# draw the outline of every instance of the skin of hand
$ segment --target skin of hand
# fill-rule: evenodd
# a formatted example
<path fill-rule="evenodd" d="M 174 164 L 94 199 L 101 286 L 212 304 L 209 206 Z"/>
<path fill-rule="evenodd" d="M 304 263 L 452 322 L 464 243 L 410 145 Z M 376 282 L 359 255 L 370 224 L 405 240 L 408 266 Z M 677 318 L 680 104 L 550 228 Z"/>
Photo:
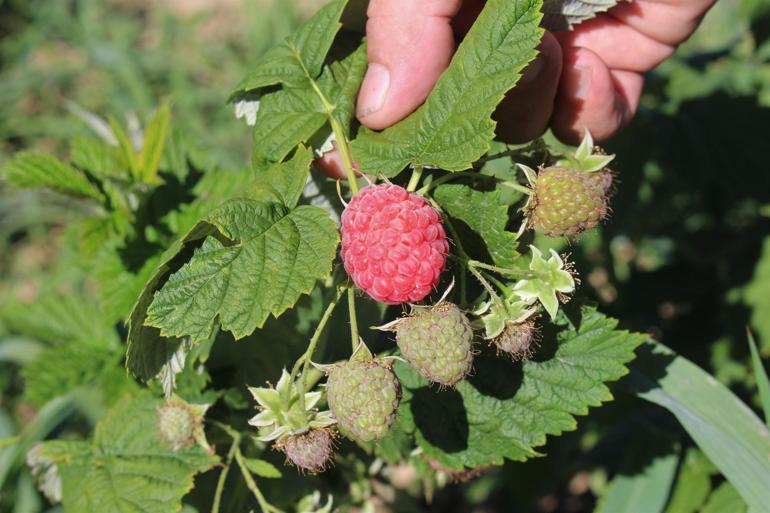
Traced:
<path fill-rule="evenodd" d="M 587 128 L 598 142 L 609 138 L 628 123 L 636 112 L 643 85 L 643 75 L 666 59 L 691 35 L 715 0 L 635 0 L 620 2 L 609 11 L 579 25 L 571 32 L 545 33 L 540 45 L 538 57 L 528 65 L 515 88 L 509 92 L 495 113 L 498 138 L 510 143 L 524 142 L 539 137 L 549 126 L 562 141 L 577 144 Z M 458 41 L 467 33 L 484 4 L 484 0 L 370 0 L 367 12 L 366 32 L 369 64 L 358 96 L 356 114 L 362 124 L 374 130 L 381 130 L 403 119 L 423 103 L 440 75 L 450 62 Z M 319 163 L 330 176 L 343 176 L 334 150 Z"/>

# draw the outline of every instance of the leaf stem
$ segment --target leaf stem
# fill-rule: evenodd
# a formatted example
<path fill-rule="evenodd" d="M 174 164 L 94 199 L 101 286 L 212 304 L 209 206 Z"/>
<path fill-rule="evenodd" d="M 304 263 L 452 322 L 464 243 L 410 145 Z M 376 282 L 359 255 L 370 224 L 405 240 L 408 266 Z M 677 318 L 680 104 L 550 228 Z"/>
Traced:
<path fill-rule="evenodd" d="M 413 167 L 412 173 L 409 181 L 407 187 L 407 191 L 414 192 L 418 185 L 421 178 L 424 170 L 423 166 L 418 165 Z"/>
<path fill-rule="evenodd" d="M 340 152 L 350 188 L 353 195 L 357 194 L 359 191 L 356 174 L 354 167 L 352 156 L 347 138 L 347 136 L 340 123 L 330 111 L 329 116 L 330 124 L 337 140 L 337 145 Z"/>
<path fill-rule="evenodd" d="M 531 276 L 531 271 L 525 270 L 512 269 L 504 268 L 471 259 L 465 263 L 469 266 L 494 272 L 504 275 L 525 278 Z"/>
<path fill-rule="evenodd" d="M 239 448 L 236 446 L 235 459 L 240 469 L 247 486 L 257 500 L 261 509 L 266 513 L 284 513 L 283 511 L 270 504 L 265 498 L 258 487 L 245 463 L 243 456 Z"/>
<path fill-rule="evenodd" d="M 224 485 L 228 475 L 234 457 L 240 443 L 241 437 L 240 433 L 234 433 L 232 444 L 226 456 L 226 462 L 218 479 L 213 503 L 211 513 L 219 513 Z M 228 434 L 231 435 L 231 434 L 228 430 Z"/>
<path fill-rule="evenodd" d="M 358 345 L 359 335 L 356 311 L 355 302 L 355 292 L 354 287 L 350 286 L 347 291 L 348 293 L 348 304 L 350 321 L 351 343 L 352 350 L 354 353 Z"/>
<path fill-rule="evenodd" d="M 335 296 L 329 304 L 326 309 L 313 336 L 310 341 L 303 357 L 304 362 L 303 364 L 300 382 L 301 386 L 299 393 L 303 408 L 304 410 L 304 395 L 307 388 L 307 373 L 315 350 L 321 334 L 331 315 L 347 287 L 348 286 L 341 286 L 337 288 Z"/>
<path fill-rule="evenodd" d="M 488 292 L 493 302 L 500 308 L 504 311 L 505 310 L 505 306 L 502 300 L 497 293 L 494 288 L 479 271 L 475 268 L 471 266 L 467 266 L 467 268 Z"/>

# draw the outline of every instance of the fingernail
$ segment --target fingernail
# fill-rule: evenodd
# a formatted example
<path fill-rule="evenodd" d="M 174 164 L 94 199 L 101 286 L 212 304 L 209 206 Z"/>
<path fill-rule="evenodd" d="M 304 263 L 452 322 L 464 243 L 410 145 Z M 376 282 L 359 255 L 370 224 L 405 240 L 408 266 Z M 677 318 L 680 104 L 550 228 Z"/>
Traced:
<path fill-rule="evenodd" d="M 575 93 L 575 97 L 578 99 L 583 100 L 587 99 L 592 81 L 593 68 L 589 66 L 577 66 L 575 69 L 578 74 L 577 85 Z"/>
<path fill-rule="evenodd" d="M 359 117 L 365 117 L 382 109 L 390 84 L 390 73 L 386 67 L 377 63 L 370 63 L 362 84 L 359 96 L 358 113 Z"/>

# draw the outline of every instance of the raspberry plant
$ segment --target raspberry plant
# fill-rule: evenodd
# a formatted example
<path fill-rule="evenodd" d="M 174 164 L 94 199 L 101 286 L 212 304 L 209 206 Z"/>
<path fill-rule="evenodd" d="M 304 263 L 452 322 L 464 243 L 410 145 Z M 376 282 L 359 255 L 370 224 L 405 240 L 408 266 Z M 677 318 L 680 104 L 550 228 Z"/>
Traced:
<path fill-rule="evenodd" d="M 448 479 L 471 479 L 496 466 L 540 456 L 548 439 L 577 428 L 577 418 L 613 399 L 610 385 L 634 369 L 625 386 L 672 411 L 749 504 L 764 505 L 762 481 L 744 477 L 768 475 L 766 429 L 727 389 L 715 387 L 701 370 L 640 334 L 627 332 L 580 296 L 581 270 L 561 248 L 609 217 L 614 175 L 623 168 L 594 144 L 588 132 L 579 148 L 566 148 L 547 137 L 512 147 L 495 142 L 494 110 L 534 57 L 543 32 L 541 10 L 569 26 L 594 12 L 578 1 L 572 16 L 561 16 L 555 2 L 490 0 L 425 103 L 405 120 L 379 133 L 358 126 L 352 108 L 366 65 L 365 41 L 339 28 L 346 0 L 332 0 L 259 61 L 230 96 L 236 113 L 254 131 L 251 166 L 235 172 L 206 168 L 172 125 L 170 105 L 164 103 L 144 127 L 142 143 L 135 144 L 119 122 L 108 122 L 115 145 L 88 138 L 73 140 L 70 164 L 40 153 L 19 153 L 5 166 L 5 178 L 23 188 L 45 187 L 78 199 L 91 213 L 66 232 L 78 264 L 96 283 L 98 300 L 84 292 L 62 299 L 52 292 L 36 306 L 14 315 L 20 332 L 53 311 L 56 327 L 40 335 L 60 340 L 25 369 L 28 399 L 42 407 L 62 393 L 93 386 L 106 413 L 89 440 L 50 440 L 25 448 L 28 463 L 46 497 L 72 512 L 137 511 L 148 513 L 178 511 L 188 492 L 210 498 L 211 511 L 330 511 L 336 503 L 342 512 L 365 505 L 377 493 L 371 481 L 409 464 L 428 489 Z M 315 159 L 332 141 L 339 151 L 348 180 L 335 184 L 312 172 Z M 340 473 L 350 488 L 323 501 L 316 480 L 305 474 Z M 700 395 L 719 401 L 724 418 L 689 398 Z M 267 480 L 279 478 L 291 489 L 268 494 Z M 738 435 L 723 424 L 726 417 L 742 427 Z M 114 371 L 124 355 L 124 338 L 126 373 Z"/>

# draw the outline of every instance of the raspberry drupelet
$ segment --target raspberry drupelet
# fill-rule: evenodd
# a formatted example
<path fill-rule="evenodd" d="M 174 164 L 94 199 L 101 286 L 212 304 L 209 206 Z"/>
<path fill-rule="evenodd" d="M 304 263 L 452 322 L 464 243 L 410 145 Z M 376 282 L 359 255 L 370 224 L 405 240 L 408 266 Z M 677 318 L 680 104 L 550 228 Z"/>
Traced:
<path fill-rule="evenodd" d="M 366 186 L 352 199 L 342 215 L 342 245 L 341 254 L 346 270 L 356 285 L 376 300 L 390 304 L 422 301 L 437 284 L 444 269 L 449 248 L 440 215 L 425 199 L 399 186 L 390 184 Z"/>

